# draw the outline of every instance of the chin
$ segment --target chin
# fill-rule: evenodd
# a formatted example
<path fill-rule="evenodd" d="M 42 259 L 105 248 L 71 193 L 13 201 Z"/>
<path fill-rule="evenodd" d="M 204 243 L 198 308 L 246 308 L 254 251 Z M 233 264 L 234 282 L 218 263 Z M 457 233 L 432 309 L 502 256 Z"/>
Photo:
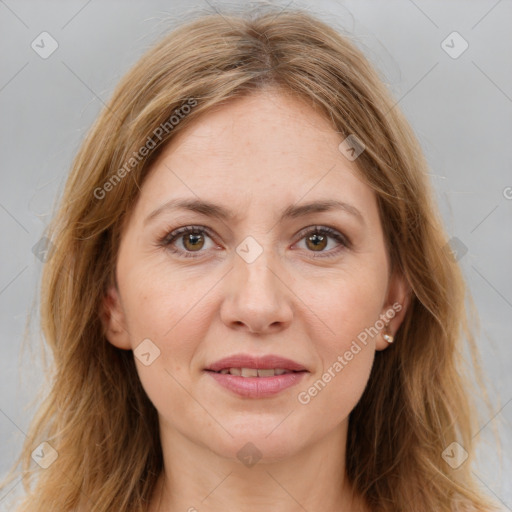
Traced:
<path fill-rule="evenodd" d="M 289 418 L 285 419 L 286 415 L 280 414 L 279 417 L 273 416 L 269 417 L 264 421 L 260 420 L 245 416 L 245 421 L 237 424 L 223 424 L 233 437 L 226 434 L 220 439 L 214 440 L 210 437 L 207 443 L 212 451 L 218 455 L 245 464 L 244 459 L 248 457 L 263 463 L 276 462 L 292 456 L 303 448 L 304 429 L 290 431 L 291 423 Z"/>

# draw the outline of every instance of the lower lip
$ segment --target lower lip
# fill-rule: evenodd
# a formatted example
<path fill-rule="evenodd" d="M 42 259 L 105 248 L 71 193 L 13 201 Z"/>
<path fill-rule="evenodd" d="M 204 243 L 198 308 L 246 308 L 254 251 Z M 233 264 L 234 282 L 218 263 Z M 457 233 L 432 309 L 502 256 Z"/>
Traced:
<path fill-rule="evenodd" d="M 297 384 L 307 372 L 306 371 L 289 373 L 277 376 L 267 377 L 244 377 L 228 374 L 222 374 L 211 371 L 205 371 L 210 375 L 222 386 L 240 396 L 250 398 L 263 398 L 273 396 L 288 388 Z"/>

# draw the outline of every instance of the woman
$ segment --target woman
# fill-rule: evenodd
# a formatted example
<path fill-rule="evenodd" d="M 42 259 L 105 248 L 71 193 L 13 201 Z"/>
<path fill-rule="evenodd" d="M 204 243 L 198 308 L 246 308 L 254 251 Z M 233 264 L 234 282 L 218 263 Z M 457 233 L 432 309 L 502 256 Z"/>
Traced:
<path fill-rule="evenodd" d="M 21 459 L 27 496 L 18 511 L 176 511 L 261 510 L 440 511 L 493 510 L 491 502 L 477 490 L 470 469 L 475 421 L 458 356 L 465 320 L 463 279 L 450 251 L 426 178 L 428 168 L 416 138 L 373 68 L 347 38 L 305 12 L 268 9 L 255 16 L 205 16 L 180 27 L 147 52 L 123 79 L 77 155 L 50 233 L 53 247 L 43 274 L 42 328 L 55 359 L 53 388 L 30 429 Z M 31 473 L 36 473 L 37 487 L 29 489 Z M 477 352 L 469 333 L 470 350 Z"/>

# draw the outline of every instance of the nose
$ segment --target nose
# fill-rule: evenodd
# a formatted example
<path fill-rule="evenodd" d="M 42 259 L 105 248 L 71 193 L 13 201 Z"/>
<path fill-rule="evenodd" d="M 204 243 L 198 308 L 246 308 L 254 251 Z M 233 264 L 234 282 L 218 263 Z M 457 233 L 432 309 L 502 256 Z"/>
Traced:
<path fill-rule="evenodd" d="M 230 328 L 252 333 L 267 334 L 279 332 L 290 325 L 293 315 L 292 301 L 293 293 L 290 289 L 284 271 L 277 258 L 269 249 L 265 249 L 255 261 L 249 263 L 237 254 L 234 259 L 234 268 L 226 275 L 225 290 L 225 295 L 220 312 L 222 321 Z"/>

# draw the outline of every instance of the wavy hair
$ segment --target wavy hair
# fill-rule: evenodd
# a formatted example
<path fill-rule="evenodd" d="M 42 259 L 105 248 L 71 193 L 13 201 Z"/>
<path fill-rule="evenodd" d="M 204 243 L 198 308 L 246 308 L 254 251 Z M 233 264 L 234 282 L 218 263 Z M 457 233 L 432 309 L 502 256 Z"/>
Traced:
<path fill-rule="evenodd" d="M 376 194 L 387 247 L 393 268 L 403 273 L 412 291 L 411 303 L 392 347 L 376 354 L 367 387 L 349 418 L 346 463 L 347 477 L 372 510 L 387 512 L 452 512 L 456 510 L 494 510 L 491 502 L 479 490 L 470 473 L 477 409 L 471 401 L 469 367 L 481 376 L 478 353 L 464 300 L 469 295 L 459 267 L 447 247 L 447 239 L 428 179 L 429 169 L 416 137 L 378 73 L 348 36 L 303 9 L 258 8 L 251 10 L 220 14 L 201 14 L 173 29 L 146 52 L 120 82 L 77 153 L 47 236 L 54 244 L 43 270 L 40 302 L 41 326 L 44 339 L 52 354 L 50 389 L 33 420 L 13 473 L 20 464 L 25 495 L 18 512 L 50 511 L 145 512 L 163 466 L 157 412 L 139 382 L 132 351 L 119 350 L 107 341 L 101 322 L 101 304 L 108 286 L 115 281 L 115 268 L 122 224 L 128 217 L 149 169 L 163 147 L 196 118 L 231 99 L 273 87 L 301 99 L 319 109 L 342 136 L 354 135 L 367 147 L 357 160 L 361 176 Z M 44 440 L 59 453 L 55 462 L 43 470 L 32 461 L 31 452 Z M 465 448 L 470 458 L 459 469 L 452 469 L 443 458 L 443 451 L 455 440 Z M 150 140 L 156 144 L 141 158 L 136 157 Z M 461 357 L 464 345 L 470 350 L 471 365 Z M 174 125 L 171 116 L 180 114 L 180 122 Z"/>

